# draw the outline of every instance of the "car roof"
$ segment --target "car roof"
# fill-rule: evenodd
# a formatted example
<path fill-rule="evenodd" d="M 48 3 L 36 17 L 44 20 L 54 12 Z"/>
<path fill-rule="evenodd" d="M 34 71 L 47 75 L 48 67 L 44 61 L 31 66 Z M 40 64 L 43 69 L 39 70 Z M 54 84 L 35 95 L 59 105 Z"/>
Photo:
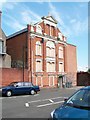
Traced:
<path fill-rule="evenodd" d="M 32 83 L 30 82 L 15 82 L 18 83 Z"/>
<path fill-rule="evenodd" d="M 90 90 L 90 86 L 86 86 L 86 87 L 81 88 L 81 90 Z"/>

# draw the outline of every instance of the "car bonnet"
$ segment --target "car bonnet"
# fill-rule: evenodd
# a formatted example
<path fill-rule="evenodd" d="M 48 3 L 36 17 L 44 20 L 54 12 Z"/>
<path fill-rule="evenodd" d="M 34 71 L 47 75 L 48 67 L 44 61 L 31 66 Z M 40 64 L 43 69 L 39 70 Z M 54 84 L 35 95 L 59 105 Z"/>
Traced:
<path fill-rule="evenodd" d="M 54 114 L 59 118 L 86 118 L 90 117 L 90 111 L 82 109 L 76 108 L 69 106 L 66 105 L 62 107 L 56 109 Z"/>

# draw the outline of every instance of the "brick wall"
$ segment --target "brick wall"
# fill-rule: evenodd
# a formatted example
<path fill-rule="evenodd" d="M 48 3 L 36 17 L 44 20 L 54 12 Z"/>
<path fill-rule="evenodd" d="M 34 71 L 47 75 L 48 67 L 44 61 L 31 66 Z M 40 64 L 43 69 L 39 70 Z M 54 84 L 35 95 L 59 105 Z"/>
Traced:
<path fill-rule="evenodd" d="M 66 44 L 68 45 L 65 47 L 65 72 L 67 73 L 66 77 L 68 78 L 66 79 L 73 82 L 73 86 L 76 85 L 77 75 L 77 55 L 76 46 L 70 44 Z"/>
<path fill-rule="evenodd" d="M 14 60 L 19 60 L 23 61 L 22 56 L 23 56 L 23 46 L 26 46 L 27 42 L 26 39 L 27 41 L 27 32 L 20 34 L 16 36 L 12 37 L 9 39 L 7 39 L 7 52 L 10 56 L 11 54 L 11 59 Z M 25 58 L 24 61 L 26 60 Z M 24 51 L 25 52 L 25 49 Z M 24 53 L 25 54 L 27 53 Z"/>
<path fill-rule="evenodd" d="M 85 86 L 90 85 L 90 74 L 86 72 L 79 72 L 81 73 L 77 73 L 77 85 L 80 86 Z"/>
<path fill-rule="evenodd" d="M 10 68 L 2 68 L 4 69 L 0 69 L 1 74 L 0 77 L 0 86 L 4 86 L 7 85 L 12 82 L 19 81 L 23 81 L 23 73 L 22 69 Z M 24 73 L 24 81 L 28 81 L 28 72 L 25 68 Z"/>

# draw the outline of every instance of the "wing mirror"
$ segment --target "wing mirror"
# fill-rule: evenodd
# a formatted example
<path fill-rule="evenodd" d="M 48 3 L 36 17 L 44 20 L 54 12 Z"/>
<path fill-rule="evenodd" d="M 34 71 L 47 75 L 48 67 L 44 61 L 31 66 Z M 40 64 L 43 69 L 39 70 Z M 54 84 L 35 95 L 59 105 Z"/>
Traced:
<path fill-rule="evenodd" d="M 15 85 L 15 87 L 18 87 L 18 85 Z"/>
<path fill-rule="evenodd" d="M 66 98 L 65 97 L 64 102 L 67 102 L 68 98 Z"/>

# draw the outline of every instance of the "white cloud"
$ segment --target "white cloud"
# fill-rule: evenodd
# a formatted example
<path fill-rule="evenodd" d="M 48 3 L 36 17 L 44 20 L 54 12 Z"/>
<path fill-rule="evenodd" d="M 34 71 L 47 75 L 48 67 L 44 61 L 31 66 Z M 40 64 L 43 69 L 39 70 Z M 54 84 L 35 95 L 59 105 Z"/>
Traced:
<path fill-rule="evenodd" d="M 78 68 L 78 72 L 83 71 L 83 72 L 87 72 L 89 67 L 87 66 L 78 66 L 77 70 Z"/>
<path fill-rule="evenodd" d="M 14 9 L 15 5 L 17 5 L 17 3 L 13 2 L 6 2 L 3 6 L 4 9 L 9 9 L 7 10 L 11 9 L 10 10 Z"/>
<path fill-rule="evenodd" d="M 2 10 L 3 5 L 8 1 L 6 0 L 0 0 L 0 10 Z"/>
<path fill-rule="evenodd" d="M 20 12 L 22 19 L 22 23 L 26 23 L 25 22 L 29 24 L 29 23 L 33 22 L 33 23 L 37 22 L 41 20 L 41 17 L 37 14 L 31 10 L 31 9 L 24 5 L 21 7 L 23 7 L 22 10 L 22 12 Z"/>
<path fill-rule="evenodd" d="M 7 22 L 5 21 L 3 22 L 11 28 L 12 26 L 12 29 L 16 31 L 19 30 L 20 30 L 26 27 L 25 25 L 21 24 L 21 22 L 17 19 L 16 19 L 8 14 L 8 16 L 6 13 L 5 15 L 7 18 Z"/>
<path fill-rule="evenodd" d="M 81 21 L 79 21 L 79 20 L 74 23 L 71 28 L 72 28 L 72 32 L 74 32 L 74 34 L 78 36 L 80 34 L 81 34 L 87 30 L 88 30 L 88 19 L 86 18 L 85 20 Z"/>
<path fill-rule="evenodd" d="M 22 12 L 21 14 L 23 22 L 28 23 L 30 23 L 32 21 L 30 16 L 28 12 L 26 11 Z"/>
<path fill-rule="evenodd" d="M 53 3 L 49 2 L 50 13 L 52 14 L 61 26 L 64 26 L 64 23 L 60 16 L 60 14 L 52 4 Z"/>
<path fill-rule="evenodd" d="M 53 16 L 54 16 L 57 21 L 58 21 L 61 32 L 68 38 L 71 36 L 78 36 L 80 34 L 84 33 L 88 28 L 88 18 L 85 18 L 85 19 L 81 21 L 80 19 L 81 18 L 77 16 L 76 18 L 72 19 L 71 20 L 71 15 L 67 17 L 69 18 L 68 23 L 69 24 L 64 23 L 67 21 L 65 20 L 66 21 L 62 20 L 62 15 L 61 17 L 60 12 L 57 11 L 54 5 L 50 2 L 49 3 L 50 11 Z"/>
<path fill-rule="evenodd" d="M 37 14 L 34 12 L 29 8 L 23 4 L 22 3 L 22 7 L 19 3 L 17 6 L 18 7 L 20 7 L 20 10 L 18 14 L 19 15 L 18 19 L 16 15 L 15 18 L 12 14 L 12 16 L 9 14 L 6 13 L 8 12 L 4 13 L 4 14 L 7 19 L 7 21 L 6 23 L 4 19 L 4 23 L 10 27 L 12 26 L 12 29 L 16 31 L 18 30 L 22 30 L 21 29 L 26 27 L 26 25 L 31 23 L 32 21 L 34 23 L 40 21 L 41 19 L 41 17 Z M 14 3 L 13 4 L 14 6 Z"/>

